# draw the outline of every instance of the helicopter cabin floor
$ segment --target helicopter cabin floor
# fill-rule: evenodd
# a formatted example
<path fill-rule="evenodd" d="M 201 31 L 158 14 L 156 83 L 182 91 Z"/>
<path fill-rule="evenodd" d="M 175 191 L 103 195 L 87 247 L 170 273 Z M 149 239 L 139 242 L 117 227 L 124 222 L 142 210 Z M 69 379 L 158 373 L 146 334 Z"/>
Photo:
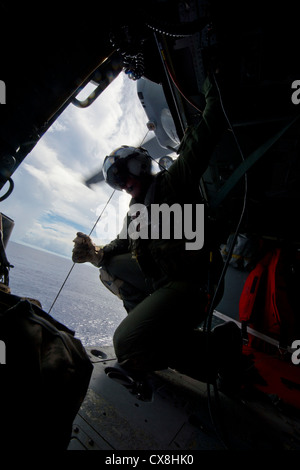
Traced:
<path fill-rule="evenodd" d="M 93 372 L 88 391 L 80 409 L 74 421 L 68 450 L 96 450 L 115 451 L 136 450 L 181 451 L 218 450 L 291 450 L 300 450 L 300 416 L 292 409 L 284 410 L 265 394 L 257 392 L 240 398 L 230 397 L 203 383 L 169 369 L 151 374 L 147 379 L 146 387 L 140 389 L 132 378 L 118 366 L 112 347 L 87 349 L 94 366 Z"/>
<path fill-rule="evenodd" d="M 230 397 L 212 387 L 170 369 L 150 374 L 142 384 L 138 382 L 119 366 L 112 346 L 104 347 L 95 347 L 86 348 L 94 367 L 88 391 L 74 422 L 68 450 L 100 450 L 113 451 L 136 450 L 184 451 L 207 450 L 243 450 L 300 449 L 300 407 L 282 406 L 282 401 L 274 399 L 275 395 L 268 387 L 264 394 L 264 387 L 256 388 L 240 397 Z M 228 290 L 214 315 L 213 323 L 218 324 L 231 318 L 238 322 L 238 304 L 234 302 L 234 291 Z M 229 269 L 226 280 L 238 290 L 242 289 L 245 277 L 242 273 L 233 269 Z M 271 371 L 278 365 L 273 362 L 263 361 Z M 294 392 L 298 395 L 297 383 Z M 185 352 L 179 349 L 180 355 Z"/>

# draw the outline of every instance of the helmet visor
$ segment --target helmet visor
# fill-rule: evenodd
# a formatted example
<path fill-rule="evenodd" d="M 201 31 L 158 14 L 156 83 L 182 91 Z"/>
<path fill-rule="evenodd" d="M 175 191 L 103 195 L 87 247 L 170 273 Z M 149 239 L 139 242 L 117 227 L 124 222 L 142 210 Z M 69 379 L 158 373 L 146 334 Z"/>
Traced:
<path fill-rule="evenodd" d="M 103 166 L 103 172 L 106 182 L 113 188 L 117 190 L 121 190 L 125 187 L 129 174 L 128 170 L 127 163 L 124 159 L 116 159 L 112 156 L 108 156 L 105 160 Z"/>

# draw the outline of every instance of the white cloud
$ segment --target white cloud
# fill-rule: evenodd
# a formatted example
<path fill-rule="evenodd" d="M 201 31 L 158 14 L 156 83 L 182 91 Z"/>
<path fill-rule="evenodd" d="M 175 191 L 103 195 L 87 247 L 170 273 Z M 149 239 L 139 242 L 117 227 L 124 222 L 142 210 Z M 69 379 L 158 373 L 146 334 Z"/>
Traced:
<path fill-rule="evenodd" d="M 43 137 L 13 176 L 15 188 L 11 196 L 2 203 L 1 211 L 15 220 L 15 226 L 11 239 L 18 242 L 29 244 L 65 255 L 70 256 L 76 231 L 84 231 L 88 234 L 113 190 L 104 183 L 91 190 L 83 184 L 84 179 L 100 169 L 105 156 L 121 144 L 140 145 L 147 131 L 147 118 L 136 94 L 136 85 L 123 73 L 115 80 L 89 108 L 79 109 L 72 105 L 68 107 Z M 109 237 L 114 237 L 118 232 L 115 222 L 115 216 L 122 219 L 126 212 L 129 200 L 127 196 L 117 192 L 101 222 L 93 234 L 97 242 L 107 242 Z M 109 225 L 109 231 L 102 230 L 105 225 Z"/>

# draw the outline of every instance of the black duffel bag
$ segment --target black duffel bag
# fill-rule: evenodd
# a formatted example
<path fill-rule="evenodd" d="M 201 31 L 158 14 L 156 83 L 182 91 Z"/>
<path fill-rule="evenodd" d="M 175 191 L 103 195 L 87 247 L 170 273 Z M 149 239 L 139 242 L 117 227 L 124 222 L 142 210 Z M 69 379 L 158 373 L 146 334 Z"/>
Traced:
<path fill-rule="evenodd" d="M 0 383 L 0 451 L 9 448 L 35 450 L 62 450 L 67 448 L 71 434 L 73 421 L 78 411 L 87 391 L 93 367 L 85 350 L 80 341 L 74 336 L 74 332 L 51 317 L 32 301 L 5 293 L 0 291 L 0 342 L 1 346 Z"/>

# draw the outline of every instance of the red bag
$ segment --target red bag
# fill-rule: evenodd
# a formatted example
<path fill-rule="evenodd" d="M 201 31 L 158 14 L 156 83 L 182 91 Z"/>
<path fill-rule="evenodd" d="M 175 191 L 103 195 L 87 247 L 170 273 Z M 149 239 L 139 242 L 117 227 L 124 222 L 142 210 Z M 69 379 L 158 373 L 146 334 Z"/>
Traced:
<path fill-rule="evenodd" d="M 284 261 L 284 256 L 280 248 L 277 248 L 271 252 L 268 252 L 250 273 L 244 285 L 239 304 L 239 317 L 242 324 L 246 323 L 259 331 L 276 339 L 281 343 L 287 345 L 293 339 L 295 320 L 295 312 L 289 300 L 287 289 L 287 283 L 285 278 Z"/>

